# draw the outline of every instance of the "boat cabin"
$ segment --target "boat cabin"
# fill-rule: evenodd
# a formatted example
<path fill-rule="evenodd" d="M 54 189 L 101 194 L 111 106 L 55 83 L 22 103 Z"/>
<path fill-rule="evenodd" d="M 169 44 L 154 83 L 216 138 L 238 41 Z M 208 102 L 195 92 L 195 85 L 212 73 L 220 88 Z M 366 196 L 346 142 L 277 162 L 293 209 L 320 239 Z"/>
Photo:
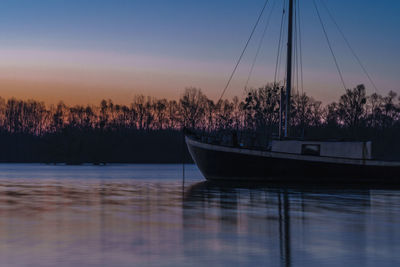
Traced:
<path fill-rule="evenodd" d="M 271 151 L 274 152 L 286 153 L 302 155 L 318 156 L 327 157 L 343 158 L 358 159 L 372 159 L 372 142 L 367 142 L 337 141 L 314 141 L 292 140 L 273 140 L 271 146 Z"/>

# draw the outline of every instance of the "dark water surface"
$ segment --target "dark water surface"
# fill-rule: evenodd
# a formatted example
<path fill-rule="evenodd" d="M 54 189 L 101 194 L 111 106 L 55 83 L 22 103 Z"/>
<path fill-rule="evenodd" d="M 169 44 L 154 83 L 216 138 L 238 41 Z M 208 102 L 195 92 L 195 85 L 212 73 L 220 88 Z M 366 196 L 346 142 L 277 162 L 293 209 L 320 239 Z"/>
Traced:
<path fill-rule="evenodd" d="M 334 187 L 261 185 L 252 187 L 246 186 L 229 186 L 204 182 L 195 165 L 186 166 L 186 180 L 182 182 L 182 170 L 180 165 L 130 165 L 92 166 L 56 166 L 16 164 L 12 165 L 0 165 L 0 266 L 226 266 L 400 266 L 400 190 L 390 187 Z"/>

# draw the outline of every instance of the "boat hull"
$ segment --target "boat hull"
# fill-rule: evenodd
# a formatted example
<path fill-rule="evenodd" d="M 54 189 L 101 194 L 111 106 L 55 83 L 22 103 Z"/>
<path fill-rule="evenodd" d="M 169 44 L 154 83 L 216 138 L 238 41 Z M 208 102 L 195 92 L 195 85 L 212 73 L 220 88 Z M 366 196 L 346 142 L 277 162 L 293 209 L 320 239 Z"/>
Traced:
<path fill-rule="evenodd" d="M 308 157 L 301 155 L 294 155 L 268 152 L 268 151 L 233 148 L 203 143 L 187 137 L 186 140 L 190 154 L 204 176 L 208 180 L 272 181 L 279 182 L 326 182 L 330 183 L 334 182 L 355 183 L 363 182 L 392 183 L 400 183 L 400 163 L 383 162 L 368 160 L 368 161 L 345 159 L 336 159 L 317 157 Z"/>

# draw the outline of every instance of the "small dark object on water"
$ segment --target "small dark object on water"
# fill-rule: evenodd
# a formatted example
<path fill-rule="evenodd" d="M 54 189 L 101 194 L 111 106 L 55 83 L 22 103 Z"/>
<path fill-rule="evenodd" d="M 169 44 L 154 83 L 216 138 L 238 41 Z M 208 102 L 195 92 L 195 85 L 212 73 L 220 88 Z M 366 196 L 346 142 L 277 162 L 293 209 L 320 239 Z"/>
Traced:
<path fill-rule="evenodd" d="M 67 164 L 65 165 L 72 165 L 76 166 L 84 164 L 82 163 L 84 162 L 76 161 L 69 161 L 65 163 Z"/>
<path fill-rule="evenodd" d="M 104 162 L 94 162 L 93 165 L 98 166 L 104 166 L 108 163 Z"/>

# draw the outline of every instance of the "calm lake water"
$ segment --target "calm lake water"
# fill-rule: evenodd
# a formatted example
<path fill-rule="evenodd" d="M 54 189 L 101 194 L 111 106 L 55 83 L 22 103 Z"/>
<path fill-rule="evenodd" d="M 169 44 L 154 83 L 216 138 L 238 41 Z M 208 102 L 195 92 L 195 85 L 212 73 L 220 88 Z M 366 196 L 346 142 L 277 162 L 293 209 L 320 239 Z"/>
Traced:
<path fill-rule="evenodd" d="M 394 266 L 400 266 L 400 190 L 392 187 L 360 187 L 342 188 L 338 187 L 294 186 L 283 187 L 274 185 L 248 186 L 230 186 L 205 182 L 196 167 L 192 165 L 186 166 L 186 179 L 182 180 L 182 165 L 121 165 L 99 166 L 53 166 L 49 165 L 8 164 L 0 166 L 0 266 L 226 266 Z"/>

